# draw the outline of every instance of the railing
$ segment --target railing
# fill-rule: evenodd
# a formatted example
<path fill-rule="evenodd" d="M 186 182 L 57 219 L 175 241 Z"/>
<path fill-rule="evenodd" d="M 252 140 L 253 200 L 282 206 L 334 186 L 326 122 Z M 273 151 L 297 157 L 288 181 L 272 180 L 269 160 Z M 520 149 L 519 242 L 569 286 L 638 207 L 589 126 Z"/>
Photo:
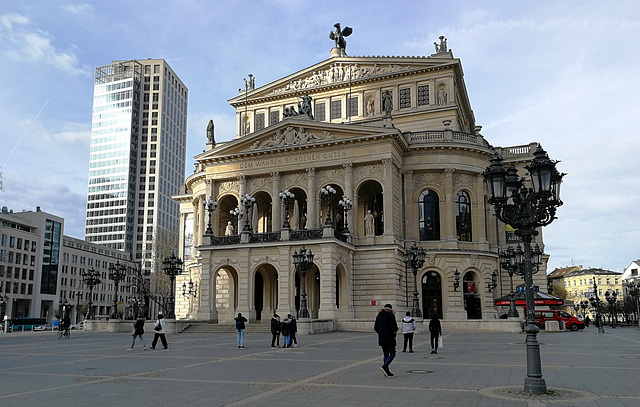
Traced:
<path fill-rule="evenodd" d="M 241 239 L 239 235 L 226 235 L 224 236 L 211 236 L 210 239 L 210 244 L 213 245 L 228 245 L 239 244 Z"/>
<path fill-rule="evenodd" d="M 323 234 L 323 229 L 311 229 L 309 230 L 299 230 L 291 231 L 290 240 L 305 240 L 318 239 L 322 238 Z"/>
<path fill-rule="evenodd" d="M 410 132 L 405 132 L 403 134 L 410 145 L 415 144 L 444 143 L 442 142 L 454 142 L 478 145 L 485 147 L 490 147 L 489 143 L 485 140 L 483 136 L 448 130 L 442 130 L 436 131 Z"/>
<path fill-rule="evenodd" d="M 250 240 L 250 244 L 251 243 L 272 242 L 279 241 L 281 236 L 280 232 L 272 232 L 270 233 L 255 233 L 251 234 Z"/>

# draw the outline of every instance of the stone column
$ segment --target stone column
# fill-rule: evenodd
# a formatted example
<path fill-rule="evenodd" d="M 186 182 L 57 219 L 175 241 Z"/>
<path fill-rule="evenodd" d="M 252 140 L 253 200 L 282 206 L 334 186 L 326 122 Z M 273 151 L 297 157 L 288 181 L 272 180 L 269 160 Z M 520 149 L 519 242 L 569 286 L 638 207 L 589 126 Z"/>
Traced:
<path fill-rule="evenodd" d="M 386 158 L 382 160 L 384 168 L 383 204 L 384 236 L 394 236 L 394 229 L 393 192 L 393 158 Z"/>
<path fill-rule="evenodd" d="M 409 169 L 405 174 L 404 180 L 405 186 L 405 203 L 404 207 L 406 227 L 407 240 L 411 240 L 418 241 L 419 231 L 418 216 L 419 205 L 413 201 L 414 193 L 414 188 L 413 171 Z"/>
<path fill-rule="evenodd" d="M 321 255 L 319 267 L 320 273 L 320 303 L 318 313 L 318 319 L 334 319 L 338 317 L 338 310 L 336 306 L 336 272 L 335 274 L 336 265 L 334 262 L 335 255 L 334 250 L 335 245 L 322 245 L 321 250 Z"/>
<path fill-rule="evenodd" d="M 487 235 L 487 231 L 485 227 L 487 225 L 484 201 L 485 190 L 484 181 L 484 176 L 481 174 L 477 174 L 476 178 L 474 195 L 476 196 L 475 202 L 472 208 L 472 237 L 474 241 L 484 244 L 488 244 Z"/>
<path fill-rule="evenodd" d="M 194 198 L 192 201 L 193 209 L 193 231 L 194 235 L 193 239 L 194 253 L 195 256 L 195 249 L 199 244 L 199 240 L 200 240 L 198 235 L 199 225 L 199 215 L 200 211 L 199 200 L 198 198 Z"/>
<path fill-rule="evenodd" d="M 200 195 L 198 198 L 197 204 L 199 208 L 199 224 L 198 241 L 199 245 L 202 245 L 204 240 L 203 237 L 206 227 L 207 222 L 206 215 L 207 212 L 204 207 L 204 201 L 206 198 L 206 196 Z"/>
<path fill-rule="evenodd" d="M 307 208 L 307 229 L 315 229 L 319 228 L 319 224 L 318 197 L 316 182 L 316 168 L 312 167 L 306 169 L 308 176 Z"/>
<path fill-rule="evenodd" d="M 453 190 L 453 175 L 456 169 L 448 168 L 443 170 L 445 174 L 444 185 L 444 191 L 445 195 L 440 208 L 441 218 L 443 221 L 444 240 L 450 243 L 453 242 L 457 248 L 456 222 L 455 211 L 455 196 Z"/>
<path fill-rule="evenodd" d="M 282 189 L 281 184 L 281 176 L 280 172 L 270 172 L 273 179 L 272 186 L 272 200 L 273 204 L 272 217 L 272 232 L 281 231 L 283 221 L 281 216 L 283 216 L 283 206 L 281 201 L 279 197 L 279 193 Z"/>

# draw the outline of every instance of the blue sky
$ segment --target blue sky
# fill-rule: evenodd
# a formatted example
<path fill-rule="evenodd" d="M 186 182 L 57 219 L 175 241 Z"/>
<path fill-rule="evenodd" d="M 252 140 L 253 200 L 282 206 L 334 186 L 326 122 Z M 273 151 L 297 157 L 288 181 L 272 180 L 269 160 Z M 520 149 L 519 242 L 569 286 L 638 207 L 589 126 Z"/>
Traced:
<path fill-rule="evenodd" d="M 204 150 L 206 122 L 213 117 L 218 141 L 233 139 L 235 113 L 226 101 L 237 95 L 249 73 L 255 74 L 257 87 L 328 58 L 333 43 L 327 36 L 337 21 L 354 29 L 346 47 L 349 55 L 428 55 L 434 52 L 433 41 L 444 34 L 455 56 L 462 60 L 469 97 L 483 135 L 495 146 L 516 145 L 539 141 L 566 174 L 557 220 L 543 230 L 551 270 L 573 264 L 620 271 L 640 256 L 640 172 L 636 163 L 640 148 L 640 8 L 636 1 L 429 1 L 395 3 L 377 0 L 332 2 L 278 1 L 114 1 L 89 3 L 69 1 L 3 1 L 0 10 L 0 169 L 4 178 L 4 191 L 0 193 L 0 204 L 16 211 L 41 209 L 65 218 L 65 234 L 83 239 L 84 228 L 94 68 L 119 59 L 165 58 L 189 89 L 187 174 L 193 173 L 193 156 Z"/>

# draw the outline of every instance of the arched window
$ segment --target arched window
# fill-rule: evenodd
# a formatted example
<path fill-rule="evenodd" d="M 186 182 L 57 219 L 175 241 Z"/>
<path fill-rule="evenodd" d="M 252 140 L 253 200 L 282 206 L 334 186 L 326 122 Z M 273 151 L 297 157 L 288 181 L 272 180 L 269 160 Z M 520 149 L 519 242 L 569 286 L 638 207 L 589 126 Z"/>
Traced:
<path fill-rule="evenodd" d="M 421 193 L 419 200 L 419 217 L 420 239 L 421 241 L 432 240 L 440 240 L 439 200 L 439 198 L 436 192 L 432 190 L 426 190 Z"/>
<path fill-rule="evenodd" d="M 456 197 L 456 225 L 457 239 L 460 241 L 472 241 L 471 216 L 471 207 L 469 195 L 466 191 L 459 191 Z"/>

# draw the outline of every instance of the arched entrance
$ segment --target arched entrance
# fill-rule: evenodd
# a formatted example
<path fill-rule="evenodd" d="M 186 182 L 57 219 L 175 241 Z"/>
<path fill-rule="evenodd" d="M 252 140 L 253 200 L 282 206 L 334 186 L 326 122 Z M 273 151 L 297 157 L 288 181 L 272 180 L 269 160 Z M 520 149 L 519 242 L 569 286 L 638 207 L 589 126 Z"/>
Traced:
<path fill-rule="evenodd" d="M 277 308 L 278 274 L 275 268 L 269 264 L 263 264 L 256 269 L 253 281 L 253 309 L 255 313 L 255 321 L 268 320 Z"/>
<path fill-rule="evenodd" d="M 230 321 L 233 319 L 235 310 L 238 305 L 238 280 L 236 271 L 232 268 L 222 267 L 215 274 L 214 282 L 214 287 L 212 287 L 212 296 L 215 300 L 215 310 L 217 314 L 217 319 L 219 323 L 223 323 L 226 321 Z"/>
<path fill-rule="evenodd" d="M 443 319 L 442 298 L 442 284 L 440 275 L 435 271 L 429 271 L 423 275 L 422 280 L 423 306 L 423 315 L 425 319 L 430 318 L 435 314 L 437 315 L 438 319 Z"/>
<path fill-rule="evenodd" d="M 467 319 L 482 319 L 481 300 L 480 295 L 477 290 L 479 283 L 475 281 L 475 273 L 471 271 L 464 273 L 463 281 L 463 285 L 464 307 L 467 313 Z"/>

